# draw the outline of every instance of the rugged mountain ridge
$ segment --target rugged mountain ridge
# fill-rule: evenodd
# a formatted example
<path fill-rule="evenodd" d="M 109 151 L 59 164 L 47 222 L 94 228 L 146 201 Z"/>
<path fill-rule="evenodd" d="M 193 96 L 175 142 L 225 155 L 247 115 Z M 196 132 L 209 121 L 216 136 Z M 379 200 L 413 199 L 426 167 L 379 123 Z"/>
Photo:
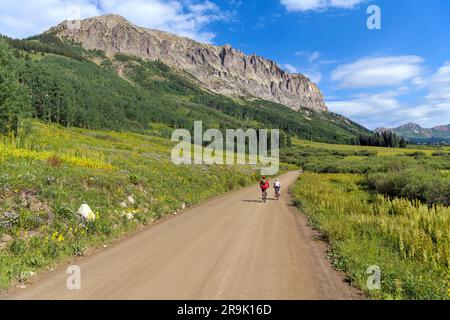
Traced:
<path fill-rule="evenodd" d="M 438 142 L 442 140 L 446 140 L 450 141 L 450 124 L 448 125 L 437 126 L 432 128 L 424 128 L 418 124 L 414 123 L 410 123 L 391 129 L 387 128 L 379 128 L 374 131 L 379 132 L 391 131 L 395 133 L 400 136 L 415 142 L 425 142 L 429 141 L 434 142 Z"/>
<path fill-rule="evenodd" d="M 193 75 L 205 89 L 231 97 L 250 97 L 259 98 L 285 105 L 295 110 L 306 108 L 314 110 L 327 111 L 322 94 L 316 84 L 301 74 L 291 74 L 283 70 L 273 61 L 254 55 L 248 55 L 227 45 L 223 46 L 216 46 L 200 43 L 184 37 L 180 37 L 166 32 L 138 27 L 120 16 L 114 15 L 107 15 L 76 21 L 66 21 L 46 31 L 62 38 L 67 38 L 81 44 L 86 49 L 98 49 L 110 54 L 120 53 L 132 55 L 152 61 L 158 60 L 174 68 L 180 69 Z"/>

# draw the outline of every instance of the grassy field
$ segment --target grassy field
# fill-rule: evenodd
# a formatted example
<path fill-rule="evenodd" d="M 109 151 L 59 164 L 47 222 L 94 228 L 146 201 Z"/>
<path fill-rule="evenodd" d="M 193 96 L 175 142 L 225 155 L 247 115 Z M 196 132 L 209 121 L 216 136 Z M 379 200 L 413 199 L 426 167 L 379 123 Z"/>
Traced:
<path fill-rule="evenodd" d="M 13 282 L 25 282 L 33 273 L 75 255 L 83 255 L 87 248 L 100 245 L 184 208 L 226 192 L 256 182 L 260 175 L 255 166 L 175 166 L 170 159 L 170 153 L 174 143 L 164 138 L 153 135 L 88 130 L 48 125 L 34 121 L 24 126 L 20 137 L 13 140 L 4 138 L 0 143 L 0 237 L 0 288 L 5 289 Z M 87 203 L 96 214 L 97 220 L 90 222 L 83 221 L 76 213 L 82 203 Z M 154 126 L 153 134 L 163 131 L 161 127 Z"/>
<path fill-rule="evenodd" d="M 450 150 L 446 148 L 423 148 L 391 149 L 320 144 L 311 142 L 295 141 L 295 149 L 284 151 L 284 160 L 299 164 L 306 170 L 291 191 L 296 204 L 308 217 L 312 225 L 321 231 L 325 239 L 330 245 L 330 258 L 337 269 L 345 272 L 352 284 L 364 291 L 369 298 L 378 299 L 448 299 L 448 277 L 450 273 L 450 181 L 448 172 L 450 168 Z M 366 272 L 370 266 L 378 266 L 381 270 L 381 290 L 368 290 L 367 281 L 369 276 Z"/>
<path fill-rule="evenodd" d="M 327 150 L 328 151 L 367 151 L 376 152 L 378 155 L 383 156 L 396 155 L 411 154 L 415 152 L 423 152 L 428 155 L 432 155 L 433 152 L 441 151 L 446 152 L 450 152 L 450 146 L 443 146 L 439 147 L 435 146 L 417 146 L 413 145 L 403 149 L 399 148 L 386 148 L 382 147 L 360 146 L 345 145 L 335 144 L 329 144 L 311 141 L 293 139 L 293 145 L 300 147 L 308 147 Z"/>

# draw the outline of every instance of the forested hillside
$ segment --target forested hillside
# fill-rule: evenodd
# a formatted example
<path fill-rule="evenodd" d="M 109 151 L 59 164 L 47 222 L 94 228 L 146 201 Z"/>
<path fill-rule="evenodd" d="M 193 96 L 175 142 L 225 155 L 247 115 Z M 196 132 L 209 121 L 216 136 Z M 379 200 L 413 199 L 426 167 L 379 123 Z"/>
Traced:
<path fill-rule="evenodd" d="M 16 60 L 14 59 L 10 50 L 4 42 L 0 41 L 0 132 L 6 134 L 17 131 L 20 121 L 21 116 L 29 116 L 29 103 L 25 88 L 19 81 L 18 72 L 19 66 Z"/>
<path fill-rule="evenodd" d="M 303 109 L 297 112 L 278 104 L 261 100 L 248 101 L 243 99 L 233 99 L 212 93 L 200 88 L 188 74 L 176 71 L 159 62 L 152 62 L 125 55 L 106 56 L 102 51 L 87 51 L 74 44 L 64 42 L 50 35 L 43 35 L 24 40 L 16 40 L 5 38 L 11 48 L 2 45 L 3 58 L 11 65 L 15 65 L 9 76 L 24 93 L 23 102 L 18 114 L 24 117 L 31 115 L 35 118 L 58 124 L 93 129 L 129 130 L 143 133 L 153 123 L 161 123 L 174 128 L 192 128 L 194 120 L 203 120 L 205 127 L 224 128 L 282 128 L 283 144 L 287 144 L 290 136 L 329 143 L 360 144 L 361 138 L 368 142 L 371 132 L 346 118 L 329 112 L 319 112 Z"/>

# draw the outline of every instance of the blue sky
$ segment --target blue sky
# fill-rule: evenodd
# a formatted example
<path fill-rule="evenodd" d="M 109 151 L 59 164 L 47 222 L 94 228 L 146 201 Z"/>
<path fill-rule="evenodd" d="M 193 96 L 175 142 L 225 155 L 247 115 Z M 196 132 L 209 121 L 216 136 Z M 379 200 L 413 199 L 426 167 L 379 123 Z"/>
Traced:
<path fill-rule="evenodd" d="M 0 4 L 0 33 L 16 37 L 24 37 L 39 33 L 63 20 L 78 17 L 82 18 L 109 13 L 120 14 L 136 24 L 168 31 L 218 45 L 230 44 L 248 54 L 255 53 L 275 61 L 283 68 L 291 72 L 303 72 L 319 85 L 331 110 L 345 115 L 372 129 L 378 127 L 393 127 L 413 121 L 427 127 L 450 123 L 450 23 L 447 18 L 450 13 L 450 1 L 446 0 L 268 0 L 128 0 L 26 0 L 22 1 L 2 0 Z M 368 6 L 376 4 L 381 10 L 381 30 L 369 30 L 366 25 Z"/>

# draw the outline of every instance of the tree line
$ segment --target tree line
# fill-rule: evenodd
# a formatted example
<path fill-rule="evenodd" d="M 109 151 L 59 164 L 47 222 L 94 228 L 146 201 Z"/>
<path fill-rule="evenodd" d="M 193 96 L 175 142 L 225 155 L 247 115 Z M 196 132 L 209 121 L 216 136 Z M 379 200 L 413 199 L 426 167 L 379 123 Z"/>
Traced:
<path fill-rule="evenodd" d="M 61 40 L 55 36 L 51 34 L 42 34 L 42 35 L 31 37 L 25 40 L 15 39 L 4 36 L 0 36 L 10 45 L 10 47 L 15 49 L 15 54 L 16 58 L 21 58 L 21 51 L 29 53 L 42 53 L 40 54 L 48 53 L 63 56 L 80 61 L 84 60 L 83 56 L 75 51 L 71 49 Z M 29 60 L 28 55 L 22 56 L 27 60 Z"/>
<path fill-rule="evenodd" d="M 407 145 L 407 141 L 402 137 L 400 137 L 391 131 L 386 131 L 382 132 L 377 132 L 370 136 L 359 136 L 360 145 L 365 146 L 374 146 L 392 148 L 405 148 Z"/>
<path fill-rule="evenodd" d="M 17 62 L 14 58 L 10 49 L 6 43 L 0 40 L 0 133 L 6 134 L 8 135 L 16 133 L 19 129 L 21 118 L 29 116 L 31 111 L 31 107 L 29 97 L 27 94 L 25 85 L 19 80 L 19 70 Z"/>

